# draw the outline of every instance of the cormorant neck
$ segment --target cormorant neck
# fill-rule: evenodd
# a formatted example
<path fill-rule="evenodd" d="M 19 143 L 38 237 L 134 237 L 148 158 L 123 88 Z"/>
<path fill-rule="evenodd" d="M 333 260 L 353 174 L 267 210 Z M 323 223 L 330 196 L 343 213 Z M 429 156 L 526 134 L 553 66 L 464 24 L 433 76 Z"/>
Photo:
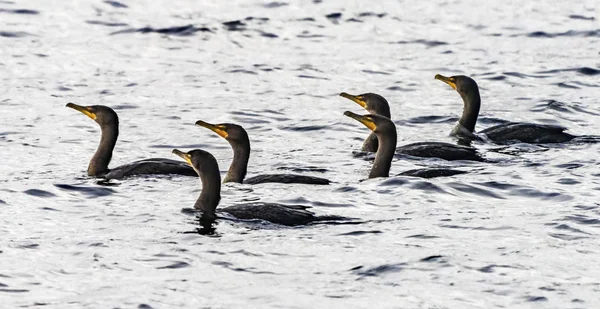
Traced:
<path fill-rule="evenodd" d="M 481 101 L 478 89 L 474 91 L 467 94 L 461 94 L 462 99 L 464 104 L 463 113 L 459 121 L 460 125 L 466 129 L 470 132 L 474 132 L 480 108 Z"/>
<path fill-rule="evenodd" d="M 194 208 L 200 210 L 205 214 L 209 216 L 214 213 L 219 203 L 221 198 L 220 194 L 221 190 L 221 183 L 220 174 L 217 166 L 207 166 L 202 172 L 196 171 L 199 175 L 201 180 L 202 186 L 201 193 L 194 205 Z"/>
<path fill-rule="evenodd" d="M 225 176 L 224 183 L 231 182 L 242 183 L 247 173 L 247 167 L 249 159 L 250 153 L 250 144 L 248 140 L 236 143 L 230 141 L 234 154 L 233 159 L 228 171 L 227 175 Z"/>
<path fill-rule="evenodd" d="M 99 176 L 109 171 L 108 166 L 110 162 L 112 157 L 112 153 L 116 143 L 118 137 L 119 131 L 117 122 L 116 124 L 106 125 L 101 125 L 101 137 L 99 145 L 95 153 L 89 163 L 88 169 L 87 171 L 89 176 Z"/>
<path fill-rule="evenodd" d="M 378 148 L 378 139 L 376 134 L 372 132 L 371 132 L 367 138 L 365 140 L 362 147 L 362 151 L 371 152 L 377 152 Z"/>
<path fill-rule="evenodd" d="M 391 164 L 395 151 L 397 140 L 397 134 L 394 127 L 393 132 L 379 133 L 377 135 L 379 145 L 373 165 L 373 166 L 369 175 L 369 178 L 382 177 L 388 177 Z"/>

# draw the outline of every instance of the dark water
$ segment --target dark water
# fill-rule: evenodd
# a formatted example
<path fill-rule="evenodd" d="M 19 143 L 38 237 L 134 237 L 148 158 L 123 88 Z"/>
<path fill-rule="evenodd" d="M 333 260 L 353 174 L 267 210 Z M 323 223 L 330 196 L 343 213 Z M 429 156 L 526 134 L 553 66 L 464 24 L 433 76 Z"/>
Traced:
<path fill-rule="evenodd" d="M 433 78 L 435 74 L 468 74 L 479 82 L 483 103 L 478 129 L 509 120 L 565 125 L 574 134 L 600 134 L 600 27 L 596 1 L 563 2 L 451 1 L 314 1 L 283 2 L 131 1 L 0 1 L 0 307 L 93 308 L 240 308 L 597 308 L 600 304 L 600 189 L 599 144 L 584 143 L 552 146 L 516 145 L 507 148 L 481 144 L 475 145 L 496 164 L 396 159 L 391 174 L 422 166 L 452 166 L 471 171 L 465 175 L 429 180 L 401 177 L 363 181 L 372 163 L 353 156 L 367 134 L 366 129 L 342 114 L 346 110 L 363 112 L 358 105 L 337 96 L 340 92 L 376 92 L 388 98 L 399 133 L 399 144 L 418 141 L 445 141 L 463 106 L 457 93 Z M 99 128 L 90 119 L 64 106 L 68 102 L 111 105 L 121 116 L 121 133 L 111 166 L 153 156 L 172 158 L 171 148 L 211 150 L 224 170 L 233 157 L 229 145 L 217 135 L 193 125 L 196 120 L 239 123 L 249 131 L 253 147 L 249 174 L 292 171 L 326 177 L 336 182 L 331 186 L 224 185 L 222 205 L 255 200 L 311 205 L 316 213 L 359 217 L 365 224 L 285 228 L 261 223 L 220 222 L 214 238 L 194 234 L 196 221 L 179 210 L 192 206 L 200 189 L 197 178 L 153 177 L 127 180 L 102 187 L 84 173 L 99 138 Z"/>

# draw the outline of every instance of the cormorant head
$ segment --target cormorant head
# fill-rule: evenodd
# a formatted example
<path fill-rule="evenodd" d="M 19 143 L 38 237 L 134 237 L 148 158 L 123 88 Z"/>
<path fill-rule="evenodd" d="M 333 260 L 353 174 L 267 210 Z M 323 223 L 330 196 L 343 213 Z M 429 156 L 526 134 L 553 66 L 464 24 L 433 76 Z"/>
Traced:
<path fill-rule="evenodd" d="M 395 125 L 389 118 L 379 115 L 370 114 L 366 115 L 359 115 L 354 113 L 347 111 L 343 114 L 360 122 L 376 134 L 380 133 L 385 134 L 388 132 L 392 131 L 395 133 L 396 129 Z"/>
<path fill-rule="evenodd" d="M 209 129 L 216 133 L 220 136 L 224 138 L 229 142 L 235 144 L 242 144 L 249 143 L 248 135 L 244 128 L 239 125 L 230 123 L 215 124 L 211 124 L 203 121 L 199 119 L 195 124 Z"/>
<path fill-rule="evenodd" d="M 172 153 L 177 155 L 182 158 L 195 169 L 198 174 L 202 173 L 206 171 L 210 168 L 214 168 L 214 166 L 218 166 L 217 162 L 213 155 L 206 151 L 198 149 L 192 150 L 188 152 L 183 152 L 177 149 L 173 149 Z"/>
<path fill-rule="evenodd" d="M 112 108 L 102 105 L 82 106 L 72 103 L 68 103 L 66 106 L 74 109 L 82 113 L 98 123 L 101 127 L 107 125 L 118 125 L 118 117 L 116 113 Z"/>
<path fill-rule="evenodd" d="M 478 94 L 479 92 L 477 83 L 471 78 L 467 76 L 461 75 L 454 76 L 448 77 L 442 76 L 444 75 L 436 74 L 435 79 L 445 82 L 447 84 L 457 91 L 462 97 L 468 97 L 476 93 Z"/>
<path fill-rule="evenodd" d="M 358 104 L 372 114 L 381 115 L 390 118 L 390 108 L 388 103 L 386 99 L 380 95 L 373 93 L 366 93 L 358 95 L 351 95 L 347 93 L 343 92 L 340 95 L 340 96 L 348 99 Z"/>

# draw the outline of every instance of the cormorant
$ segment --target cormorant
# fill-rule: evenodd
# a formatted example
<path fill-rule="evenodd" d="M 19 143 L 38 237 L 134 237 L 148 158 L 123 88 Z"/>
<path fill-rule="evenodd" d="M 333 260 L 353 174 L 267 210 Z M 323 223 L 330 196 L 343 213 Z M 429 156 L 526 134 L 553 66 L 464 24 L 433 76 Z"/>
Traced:
<path fill-rule="evenodd" d="M 245 220 L 258 219 L 281 225 L 292 226 L 304 225 L 320 221 L 332 221 L 347 220 L 348 218 L 333 215 L 329 216 L 316 216 L 311 212 L 306 209 L 311 207 L 298 205 L 287 205 L 272 203 L 257 202 L 238 204 L 216 210 L 221 198 L 221 179 L 218 164 L 213 155 L 206 151 L 198 149 L 190 151 L 186 153 L 174 148 L 173 153 L 179 156 L 192 166 L 201 179 L 202 187 L 200 195 L 194 205 L 194 210 L 201 211 L 204 220 L 204 224 L 211 223 L 216 219 L 216 213 L 227 213 L 235 218 Z"/>
<path fill-rule="evenodd" d="M 478 153 L 476 149 L 471 147 L 441 142 L 418 142 L 397 147 L 395 151 L 398 154 L 408 155 L 417 157 L 434 158 L 440 158 L 446 160 L 458 160 L 485 161 L 485 159 Z M 389 105 L 386 99 L 377 94 L 367 93 L 355 96 L 343 92 L 339 96 L 352 100 L 368 111 L 372 114 L 383 116 L 389 119 L 390 112 Z M 363 144 L 363 151 L 376 152 L 378 147 L 377 136 L 372 132 Z"/>
<path fill-rule="evenodd" d="M 567 129 L 557 125 L 553 125 L 526 123 L 509 122 L 484 129 L 478 133 L 484 135 L 488 139 L 498 144 L 508 144 L 517 142 L 526 143 L 560 143 L 569 141 L 575 138 L 576 136 L 563 132 Z M 475 133 L 475 127 L 480 109 L 481 101 L 478 85 L 472 78 L 461 75 L 448 77 L 437 74 L 434 78 L 447 84 L 459 93 L 464 103 L 463 112 L 458 123 L 452 131 L 450 135 L 468 139 L 481 139 Z"/>
<path fill-rule="evenodd" d="M 358 95 L 351 95 L 345 92 L 341 92 L 340 96 L 351 100 L 367 110 L 369 113 L 384 116 L 391 119 L 391 115 L 389 105 L 387 101 L 383 96 L 373 93 L 366 93 Z M 362 151 L 371 152 L 376 152 L 378 148 L 378 143 L 377 136 L 372 131 L 365 140 L 363 144 Z"/>
<path fill-rule="evenodd" d="M 234 156 L 231 164 L 223 182 L 225 183 L 230 182 L 250 184 L 270 183 L 305 184 L 326 185 L 331 182 L 327 179 L 317 177 L 293 174 L 264 174 L 245 179 L 251 149 L 248 135 L 245 129 L 239 125 L 230 123 L 211 124 L 198 119 L 196 125 L 207 128 L 211 130 L 228 141 L 234 152 Z"/>
<path fill-rule="evenodd" d="M 346 110 L 344 115 L 359 121 L 377 135 L 379 145 L 373 165 L 368 178 L 383 177 L 388 177 L 391 164 L 394 155 L 397 139 L 397 134 L 395 124 L 388 118 L 383 116 L 371 114 L 365 115 L 359 115 Z M 430 168 L 426 169 L 409 170 L 398 175 L 401 176 L 409 176 L 425 178 L 430 178 L 444 176 L 449 176 L 466 173 L 465 171 L 441 168 Z"/>
<path fill-rule="evenodd" d="M 108 167 L 112 157 L 112 153 L 118 138 L 119 130 L 119 120 L 115 111 L 109 107 L 101 105 L 86 106 L 82 106 L 69 102 L 66 106 L 74 109 L 82 113 L 98 123 L 101 129 L 101 136 L 100 143 L 95 153 L 89 163 L 87 171 L 87 175 L 107 179 L 118 179 L 131 176 L 140 175 L 163 174 L 176 174 L 190 176 L 197 176 L 196 172 L 189 166 L 179 161 L 159 158 L 155 158 L 142 160 L 110 169 Z"/>

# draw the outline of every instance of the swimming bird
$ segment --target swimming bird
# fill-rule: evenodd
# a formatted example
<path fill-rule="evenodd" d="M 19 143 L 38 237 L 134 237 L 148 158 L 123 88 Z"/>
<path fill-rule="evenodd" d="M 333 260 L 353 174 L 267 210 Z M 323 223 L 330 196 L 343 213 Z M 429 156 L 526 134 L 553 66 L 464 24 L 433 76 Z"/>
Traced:
<path fill-rule="evenodd" d="M 217 218 L 216 213 L 226 213 L 238 219 L 247 220 L 258 219 L 281 225 L 290 226 L 306 225 L 314 222 L 348 220 L 348 218 L 333 215 L 327 216 L 317 216 L 313 213 L 307 210 L 308 206 L 258 202 L 238 204 L 216 210 L 221 198 L 221 179 L 218 164 L 214 156 L 206 151 L 198 149 L 187 152 L 183 152 L 175 148 L 172 152 L 182 158 L 193 167 L 201 179 L 202 187 L 200 195 L 194 205 L 194 209 L 201 212 L 206 221 L 213 221 Z"/>
<path fill-rule="evenodd" d="M 389 105 L 386 99 L 382 96 L 378 94 L 372 93 L 366 93 L 358 95 L 352 95 L 345 92 L 341 92 L 340 96 L 348 99 L 356 103 L 367 110 L 369 113 L 383 116 L 391 119 L 391 115 Z M 365 140 L 363 144 L 362 151 L 371 152 L 376 152 L 378 148 L 378 143 L 377 136 L 372 131 Z"/>
<path fill-rule="evenodd" d="M 478 131 L 488 139 L 498 144 L 508 144 L 517 142 L 526 143 L 560 143 L 569 141 L 575 138 L 576 136 L 563 132 L 567 129 L 561 126 L 555 125 L 513 122 L 509 122 Z M 464 106 L 462 115 L 458 123 L 452 131 L 451 135 L 463 138 L 472 139 L 481 139 L 474 135 L 475 127 L 480 110 L 481 100 L 478 85 L 471 77 L 461 75 L 448 77 L 438 74 L 434 78 L 447 84 L 459 93 L 463 101 Z"/>
<path fill-rule="evenodd" d="M 384 177 L 389 177 L 389 171 L 391 167 L 391 163 L 394 156 L 397 139 L 397 134 L 395 125 L 389 118 L 379 115 L 370 114 L 366 115 L 360 115 L 347 111 L 343 114 L 360 122 L 368 128 L 377 136 L 379 145 L 372 168 L 369 174 L 369 178 Z M 466 173 L 465 171 L 442 168 L 428 168 L 424 169 L 410 170 L 399 174 L 399 176 L 409 176 L 425 178 L 430 178 L 444 176 L 449 176 Z"/>
<path fill-rule="evenodd" d="M 396 153 L 418 157 L 433 158 L 440 158 L 446 160 L 458 160 L 485 161 L 485 159 L 478 153 L 476 149 L 471 147 L 441 142 L 420 142 L 396 147 Z M 383 116 L 389 119 L 390 111 L 389 105 L 386 99 L 377 94 L 371 93 L 367 93 L 359 95 L 351 95 L 344 92 L 339 96 L 352 100 L 368 111 L 372 114 Z M 377 137 L 375 133 L 371 133 L 364 143 L 362 151 L 376 152 L 378 148 Z"/>
<path fill-rule="evenodd" d="M 223 182 L 225 183 L 230 182 L 250 184 L 271 183 L 302 184 L 327 185 L 331 182 L 328 179 L 317 177 L 293 174 L 264 174 L 245 179 L 251 149 L 248 135 L 245 129 L 239 125 L 230 123 L 212 124 L 199 120 L 194 124 L 209 129 L 228 141 L 234 152 L 234 156 L 231 164 Z"/>
<path fill-rule="evenodd" d="M 69 103 L 65 106 L 75 109 L 97 122 L 101 129 L 101 136 L 100 143 L 88 166 L 87 172 L 89 176 L 107 179 L 120 179 L 126 177 L 138 175 L 175 174 L 190 176 L 197 176 L 196 172 L 189 166 L 179 161 L 167 159 L 157 158 L 142 160 L 113 168 L 108 167 L 112 157 L 112 153 L 118 138 L 119 130 L 119 121 L 118 116 L 114 110 L 109 107 L 101 105 L 81 106 L 73 103 Z"/>

